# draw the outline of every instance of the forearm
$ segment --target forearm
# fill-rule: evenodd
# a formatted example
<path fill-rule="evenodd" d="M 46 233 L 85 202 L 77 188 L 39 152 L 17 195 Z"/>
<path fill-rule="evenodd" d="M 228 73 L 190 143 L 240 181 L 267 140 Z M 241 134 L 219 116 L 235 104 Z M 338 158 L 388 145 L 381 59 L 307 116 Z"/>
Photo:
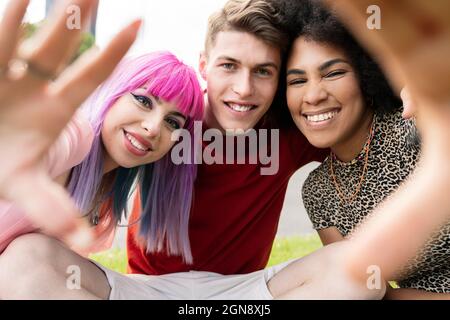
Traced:
<path fill-rule="evenodd" d="M 395 278 L 395 272 L 407 262 L 422 246 L 435 229 L 447 221 L 450 207 L 448 192 L 450 185 L 447 169 L 448 163 L 444 166 L 437 161 L 433 164 L 433 158 L 428 157 L 422 161 L 422 166 L 415 174 L 413 178 L 406 183 L 391 197 L 376 210 L 373 215 L 354 235 L 349 244 L 347 259 L 350 271 L 360 279 L 367 277 L 367 267 L 374 265 L 379 267 L 385 280 Z"/>

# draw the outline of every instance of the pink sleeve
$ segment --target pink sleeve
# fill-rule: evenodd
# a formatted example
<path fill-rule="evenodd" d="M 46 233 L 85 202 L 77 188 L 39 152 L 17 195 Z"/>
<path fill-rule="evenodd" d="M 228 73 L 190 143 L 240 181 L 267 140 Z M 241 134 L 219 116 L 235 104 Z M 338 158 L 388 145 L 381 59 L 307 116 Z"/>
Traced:
<path fill-rule="evenodd" d="M 45 166 L 49 168 L 50 174 L 54 179 L 69 170 L 83 161 L 83 160 L 88 154 L 92 145 L 94 134 L 92 126 L 84 115 L 79 111 L 73 117 L 49 151 L 47 156 Z"/>

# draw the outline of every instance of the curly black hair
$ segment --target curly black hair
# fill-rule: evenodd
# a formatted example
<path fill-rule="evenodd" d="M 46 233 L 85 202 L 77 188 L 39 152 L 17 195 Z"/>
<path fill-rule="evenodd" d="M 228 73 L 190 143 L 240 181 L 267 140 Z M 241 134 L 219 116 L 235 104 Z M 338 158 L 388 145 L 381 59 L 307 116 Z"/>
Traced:
<path fill-rule="evenodd" d="M 294 40 L 301 36 L 308 40 L 331 45 L 343 50 L 352 65 L 358 78 L 360 88 L 365 101 L 366 105 L 377 112 L 389 112 L 399 108 L 402 104 L 401 100 L 394 92 L 387 79 L 376 62 L 369 55 L 357 42 L 338 19 L 335 13 L 325 6 L 318 0 L 280 0 L 280 4 L 284 19 L 283 27 L 289 36 L 290 43 L 293 44 Z"/>

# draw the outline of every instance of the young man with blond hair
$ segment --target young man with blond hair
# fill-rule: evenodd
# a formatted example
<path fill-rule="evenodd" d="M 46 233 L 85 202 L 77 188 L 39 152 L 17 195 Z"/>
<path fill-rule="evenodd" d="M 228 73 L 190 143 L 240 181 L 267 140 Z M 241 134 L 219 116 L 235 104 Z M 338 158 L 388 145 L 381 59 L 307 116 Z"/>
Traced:
<path fill-rule="evenodd" d="M 204 50 L 200 58 L 200 72 L 207 85 L 207 100 L 203 128 L 216 129 L 224 134 L 228 130 L 227 139 L 240 139 L 236 131 L 252 131 L 260 141 L 265 129 L 274 134 L 270 134 L 272 151 L 278 158 L 276 174 L 263 175 L 260 170 L 267 166 L 260 162 L 252 164 L 248 160 L 254 152 L 261 153 L 262 148 L 252 149 L 252 145 L 247 146 L 244 164 L 226 162 L 229 149 L 221 155 L 224 163 L 199 164 L 190 221 L 190 238 L 194 264 L 186 265 L 180 257 L 170 255 L 164 252 L 150 253 L 139 242 L 139 231 L 137 225 L 130 227 L 128 235 L 128 249 L 129 271 L 133 273 L 156 275 L 194 270 L 214 272 L 224 274 L 241 274 L 263 269 L 267 264 L 275 236 L 289 178 L 302 166 L 314 160 L 321 161 L 325 152 L 312 147 L 293 124 L 287 108 L 276 96 L 279 85 L 283 57 L 288 45 L 288 39 L 280 27 L 283 17 L 276 1 L 264 0 L 229 0 L 222 9 L 210 16 Z M 139 220 L 140 204 L 137 200 L 130 221 Z M 203 142 L 203 152 L 208 146 L 208 142 Z"/>

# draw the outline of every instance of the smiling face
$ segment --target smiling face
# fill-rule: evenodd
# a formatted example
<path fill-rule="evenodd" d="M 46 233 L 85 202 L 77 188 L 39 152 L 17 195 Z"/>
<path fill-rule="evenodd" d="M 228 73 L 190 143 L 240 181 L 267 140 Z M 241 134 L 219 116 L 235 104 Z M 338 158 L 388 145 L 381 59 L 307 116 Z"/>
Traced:
<path fill-rule="evenodd" d="M 250 33 L 234 31 L 223 31 L 218 33 L 214 43 L 208 48 L 208 52 L 202 55 L 200 61 L 200 73 L 207 82 L 208 102 L 205 119 L 208 126 L 221 130 L 230 129 L 241 129 L 246 130 L 254 127 L 267 111 L 272 103 L 277 89 L 281 62 L 280 50 L 270 46 Z"/>
<path fill-rule="evenodd" d="M 343 51 L 335 47 L 312 41 L 307 41 L 302 37 L 298 37 L 294 43 L 287 65 L 287 97 L 289 109 L 296 124 L 312 145 L 321 148 L 332 148 L 335 153 L 359 152 L 366 137 L 372 118 L 372 111 L 365 107 L 364 101 L 355 72 Z"/>
<path fill-rule="evenodd" d="M 186 120 L 185 116 L 179 112 L 176 104 L 172 102 L 168 102 L 148 94 L 146 88 L 140 88 L 124 95 L 115 102 L 108 111 L 105 117 L 101 133 L 103 144 L 106 150 L 104 164 L 106 172 L 111 170 L 119 166 L 129 168 L 138 166 L 154 162 L 162 158 L 171 149 L 175 142 L 171 140 L 172 133 L 177 129 L 183 128 Z"/>

